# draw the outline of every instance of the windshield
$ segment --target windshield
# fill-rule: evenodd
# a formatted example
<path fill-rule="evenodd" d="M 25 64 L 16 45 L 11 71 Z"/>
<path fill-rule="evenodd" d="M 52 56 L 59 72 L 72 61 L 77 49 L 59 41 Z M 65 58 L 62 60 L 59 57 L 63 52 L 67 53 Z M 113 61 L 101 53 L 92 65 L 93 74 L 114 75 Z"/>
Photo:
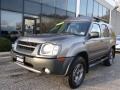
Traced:
<path fill-rule="evenodd" d="M 82 36 L 86 35 L 87 32 L 89 28 L 90 24 L 90 22 L 68 22 L 64 23 L 65 22 L 58 24 L 53 28 L 46 33 L 65 33 L 78 35 L 82 35 Z"/>

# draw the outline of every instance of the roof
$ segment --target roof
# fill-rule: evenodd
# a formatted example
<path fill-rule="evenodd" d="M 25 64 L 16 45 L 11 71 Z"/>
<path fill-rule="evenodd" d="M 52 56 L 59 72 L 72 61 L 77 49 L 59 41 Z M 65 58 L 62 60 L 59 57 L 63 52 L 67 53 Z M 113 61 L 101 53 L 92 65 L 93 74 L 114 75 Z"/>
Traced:
<path fill-rule="evenodd" d="M 69 18 L 64 21 L 67 22 L 77 22 L 82 21 L 91 22 L 93 19 L 90 17 L 85 16 L 81 16 L 79 17 Z"/>

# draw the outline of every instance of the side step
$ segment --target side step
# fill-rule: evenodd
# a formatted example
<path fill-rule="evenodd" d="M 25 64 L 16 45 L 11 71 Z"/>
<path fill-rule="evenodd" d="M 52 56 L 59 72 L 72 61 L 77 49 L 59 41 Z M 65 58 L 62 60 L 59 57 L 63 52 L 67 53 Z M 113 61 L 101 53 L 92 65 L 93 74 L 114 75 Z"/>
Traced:
<path fill-rule="evenodd" d="M 100 60 L 95 63 L 89 65 L 89 69 L 90 68 L 98 64 L 99 64 L 109 58 L 107 57 L 104 58 Z"/>

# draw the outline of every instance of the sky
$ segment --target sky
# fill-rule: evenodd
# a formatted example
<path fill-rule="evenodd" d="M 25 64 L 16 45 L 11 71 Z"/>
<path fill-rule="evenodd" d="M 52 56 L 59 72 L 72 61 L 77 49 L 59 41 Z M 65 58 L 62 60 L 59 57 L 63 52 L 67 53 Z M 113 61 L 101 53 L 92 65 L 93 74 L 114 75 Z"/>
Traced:
<path fill-rule="evenodd" d="M 120 0 L 114 0 L 116 1 L 116 5 L 120 6 Z"/>
<path fill-rule="evenodd" d="M 114 1 L 118 1 L 116 0 L 105 0 L 111 3 L 110 4 L 114 5 L 115 7 L 115 5 Z"/>

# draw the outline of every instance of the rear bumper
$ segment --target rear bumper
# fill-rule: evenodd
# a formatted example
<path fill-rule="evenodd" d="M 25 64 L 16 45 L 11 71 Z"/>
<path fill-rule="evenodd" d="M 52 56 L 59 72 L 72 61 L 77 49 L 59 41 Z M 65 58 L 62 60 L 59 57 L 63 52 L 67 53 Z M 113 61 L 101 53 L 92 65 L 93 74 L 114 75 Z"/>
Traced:
<path fill-rule="evenodd" d="M 120 52 L 120 48 L 116 48 L 115 51 Z"/>
<path fill-rule="evenodd" d="M 69 68 L 70 65 L 73 59 L 73 57 L 71 57 L 65 58 L 64 62 L 62 62 L 57 59 L 52 59 L 42 58 L 32 57 L 16 53 L 17 52 L 12 52 L 12 57 L 14 62 L 18 65 L 28 70 L 38 73 L 44 73 L 46 68 L 47 69 L 50 71 L 50 74 L 63 75 L 67 75 Z M 24 63 L 19 62 L 16 60 L 17 56 L 18 55 L 19 55 L 24 57 Z"/>
<path fill-rule="evenodd" d="M 118 49 L 116 49 L 116 52 L 120 52 L 120 50 Z"/>
<path fill-rule="evenodd" d="M 120 53 L 120 46 L 118 45 L 116 45 L 116 51 L 119 51 Z"/>

